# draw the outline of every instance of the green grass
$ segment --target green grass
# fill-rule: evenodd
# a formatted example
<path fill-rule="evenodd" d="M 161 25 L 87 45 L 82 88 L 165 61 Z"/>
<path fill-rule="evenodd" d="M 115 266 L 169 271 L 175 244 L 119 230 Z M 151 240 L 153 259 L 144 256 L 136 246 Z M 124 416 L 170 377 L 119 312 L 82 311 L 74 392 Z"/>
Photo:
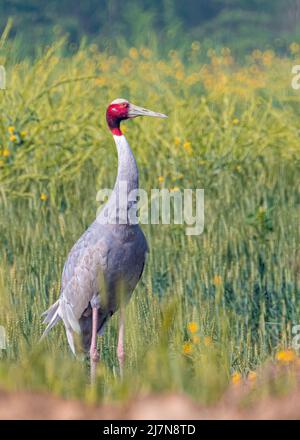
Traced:
<path fill-rule="evenodd" d="M 298 100 L 277 77 L 275 87 L 250 91 L 246 99 L 227 91 L 216 96 L 204 87 L 203 81 L 191 86 L 173 78 L 174 59 L 163 60 L 165 67 L 153 56 L 150 60 L 114 60 L 92 48 L 66 59 L 59 56 L 59 49 L 52 49 L 33 64 L 26 60 L 17 66 L 9 61 L 9 54 L 4 53 L 0 63 L 7 65 L 8 89 L 0 95 L 0 148 L 10 150 L 10 156 L 1 158 L 0 179 L 1 210 L 0 215 L 0 322 L 7 330 L 8 348 L 0 354 L 0 386 L 10 389 L 48 390 L 64 396 L 74 396 L 91 401 L 126 399 L 139 393 L 154 391 L 185 391 L 204 403 L 216 401 L 226 388 L 233 371 L 247 372 L 257 368 L 280 348 L 291 345 L 291 326 L 300 323 L 299 252 L 299 176 L 300 166 Z M 126 367 L 124 381 L 120 381 L 116 353 L 118 315 L 113 317 L 100 343 L 102 362 L 99 368 L 97 386 L 92 390 L 88 382 L 87 365 L 70 354 L 62 324 L 57 325 L 43 344 L 38 344 L 43 328 L 40 315 L 58 296 L 63 263 L 72 245 L 95 218 L 97 206 L 96 194 L 99 189 L 113 186 L 117 165 L 115 147 L 105 125 L 104 113 L 107 103 L 120 96 L 170 116 L 166 121 L 140 119 L 128 122 L 126 135 L 133 149 L 139 166 L 141 186 L 148 190 L 161 187 L 205 188 L 205 230 L 201 236 L 185 236 L 185 226 L 143 226 L 151 249 L 144 274 L 126 311 Z M 186 324 L 197 321 L 200 344 L 195 344 L 190 355 L 183 355 L 183 344 L 190 339 Z M 192 60 L 187 70 L 198 72 L 202 66 L 199 60 Z M 16 140 L 9 140 L 8 126 L 15 126 Z M 192 150 L 189 155 L 183 148 L 184 141 L 191 142 Z M 203 341 L 209 335 L 214 342 L 207 347 Z M 127 75 L 121 75 L 129 61 L 131 66 Z M 40 200 L 40 193 L 48 194 L 48 201 Z M 164 184 L 158 184 L 158 176 L 164 176 Z M 281 60 L 287 67 L 290 60 Z M 237 117 L 238 124 L 231 123 Z"/>

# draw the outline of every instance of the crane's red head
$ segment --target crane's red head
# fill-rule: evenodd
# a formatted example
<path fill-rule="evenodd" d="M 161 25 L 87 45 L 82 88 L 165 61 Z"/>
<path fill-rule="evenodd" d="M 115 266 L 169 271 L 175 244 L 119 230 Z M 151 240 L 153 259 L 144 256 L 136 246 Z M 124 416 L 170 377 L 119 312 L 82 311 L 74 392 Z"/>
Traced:
<path fill-rule="evenodd" d="M 107 109 L 106 113 L 106 117 L 108 126 L 113 134 L 118 136 L 123 135 L 121 131 L 120 126 L 121 121 L 128 119 L 134 118 L 138 116 L 150 116 L 155 117 L 166 118 L 167 116 L 163 114 L 151 111 L 134 105 L 128 102 L 127 100 L 119 98 L 111 102 Z"/>

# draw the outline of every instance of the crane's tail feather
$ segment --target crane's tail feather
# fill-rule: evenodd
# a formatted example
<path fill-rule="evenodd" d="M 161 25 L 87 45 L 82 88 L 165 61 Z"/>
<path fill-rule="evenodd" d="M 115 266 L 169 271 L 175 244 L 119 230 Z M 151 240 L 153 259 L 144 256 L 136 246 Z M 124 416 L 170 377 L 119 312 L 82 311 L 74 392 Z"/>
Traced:
<path fill-rule="evenodd" d="M 73 331 L 80 333 L 80 326 L 78 321 L 75 316 L 71 305 L 64 298 L 60 298 L 47 310 L 41 315 L 44 317 L 43 323 L 48 325 L 47 326 L 40 340 L 43 340 L 45 337 L 60 319 L 62 319 L 65 325 L 67 338 L 70 347 L 74 355 L 76 354 L 74 340 L 73 335 Z"/>
<path fill-rule="evenodd" d="M 74 340 L 72 330 L 67 328 L 66 331 L 67 339 L 72 352 L 76 357 L 76 355 Z"/>
<path fill-rule="evenodd" d="M 43 312 L 41 316 L 44 317 L 45 317 L 43 321 L 44 324 L 49 323 L 53 317 L 54 314 L 56 313 L 59 306 L 59 300 L 58 300 L 53 304 L 44 312 Z"/>
<path fill-rule="evenodd" d="M 43 321 L 44 324 L 48 324 L 41 338 L 41 340 L 43 339 L 61 318 L 59 314 L 60 305 L 60 301 L 58 300 L 47 310 L 41 315 L 45 317 Z"/>
<path fill-rule="evenodd" d="M 77 320 L 75 316 L 72 307 L 72 305 L 63 298 L 61 298 L 60 303 L 61 316 L 67 329 L 72 329 L 75 333 L 80 333 L 81 331 L 78 319 Z"/>

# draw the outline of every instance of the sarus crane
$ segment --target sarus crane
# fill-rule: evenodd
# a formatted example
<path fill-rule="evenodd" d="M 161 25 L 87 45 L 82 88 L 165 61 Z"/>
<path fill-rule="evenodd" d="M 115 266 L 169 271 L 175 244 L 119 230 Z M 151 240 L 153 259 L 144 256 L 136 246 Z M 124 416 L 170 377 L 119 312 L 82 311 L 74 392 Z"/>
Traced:
<path fill-rule="evenodd" d="M 120 185 L 126 183 L 127 197 L 131 191 L 138 189 L 138 168 L 132 151 L 120 127 L 122 121 L 140 116 L 148 116 L 166 119 L 166 115 L 136 106 L 124 99 L 119 98 L 111 102 L 106 111 L 106 120 L 115 142 L 118 154 L 118 170 L 115 185 L 110 197 L 95 220 L 82 235 L 72 248 L 66 260 L 62 275 L 60 295 L 57 301 L 43 314 L 44 322 L 47 326 L 42 337 L 44 337 L 59 320 L 63 321 L 66 331 L 67 339 L 71 350 L 75 355 L 74 332 L 81 335 L 82 346 L 84 350 L 90 357 L 91 381 L 95 382 L 96 366 L 100 358 L 97 348 L 97 335 L 101 335 L 110 317 L 120 308 L 120 313 L 117 352 L 121 375 L 122 375 L 125 355 L 124 351 L 125 305 L 129 300 L 142 274 L 148 249 L 146 238 L 138 224 L 132 224 L 127 216 L 133 202 L 128 202 L 125 208 L 127 221 L 120 221 L 119 198 L 119 191 Z M 114 222 L 106 221 L 110 218 L 114 218 Z"/>

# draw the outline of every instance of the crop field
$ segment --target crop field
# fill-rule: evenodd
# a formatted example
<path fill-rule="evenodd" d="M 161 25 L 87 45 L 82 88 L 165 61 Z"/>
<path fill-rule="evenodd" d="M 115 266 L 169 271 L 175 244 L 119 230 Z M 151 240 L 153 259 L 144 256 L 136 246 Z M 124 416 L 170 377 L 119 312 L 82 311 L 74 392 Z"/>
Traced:
<path fill-rule="evenodd" d="M 249 380 L 258 400 L 259 396 L 287 393 L 295 383 L 300 360 L 293 346 L 293 326 L 300 324 L 300 199 L 299 184 L 300 162 L 300 92 L 291 87 L 292 69 L 300 55 L 300 46 L 292 44 L 289 56 L 279 56 L 270 50 L 263 52 L 257 50 L 240 60 L 235 60 L 229 49 L 203 51 L 197 41 L 184 51 L 170 51 L 164 58 L 148 48 L 132 47 L 118 57 L 99 51 L 95 45 L 83 46 L 70 57 L 64 56 L 64 42 L 60 41 L 33 59 L 16 60 L 12 49 L 2 41 L 0 64 L 6 67 L 7 87 L 0 92 L 0 322 L 7 334 L 7 348 L 0 351 L 0 387 L 9 391 L 16 390 L 42 391 L 91 403 L 126 401 L 136 396 L 154 393 L 185 393 L 201 404 L 216 404 L 230 386 L 240 387 Z M 126 364 L 123 380 L 120 377 L 116 352 L 119 313 L 113 316 L 99 344 L 101 359 L 94 388 L 89 385 L 88 362 L 81 356 L 75 359 L 68 347 L 63 325 L 57 325 L 43 342 L 39 342 L 43 329 L 41 314 L 59 295 L 61 273 L 68 251 L 95 217 L 99 205 L 95 197 L 100 188 L 113 188 L 117 170 L 117 156 L 113 140 L 106 126 L 105 111 L 107 104 L 119 96 L 136 104 L 167 114 L 168 120 L 138 119 L 124 123 L 124 131 L 136 157 L 140 174 L 140 186 L 149 192 L 153 188 L 167 188 L 174 192 L 203 187 L 205 195 L 205 225 L 202 235 L 186 236 L 186 225 L 143 225 L 150 249 L 145 271 L 126 310 Z M 265 368 L 278 368 L 283 364 L 284 374 L 278 379 L 266 379 Z"/>

